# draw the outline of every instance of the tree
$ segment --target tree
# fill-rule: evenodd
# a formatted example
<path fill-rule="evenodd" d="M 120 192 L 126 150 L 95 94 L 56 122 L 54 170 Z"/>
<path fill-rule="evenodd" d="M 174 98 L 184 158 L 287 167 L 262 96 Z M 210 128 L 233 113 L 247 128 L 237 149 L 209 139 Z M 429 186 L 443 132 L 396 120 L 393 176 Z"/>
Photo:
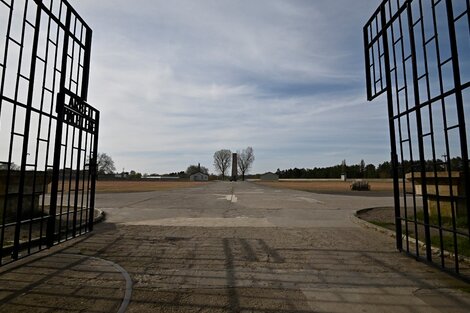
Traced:
<path fill-rule="evenodd" d="M 12 162 L 9 166 L 8 163 L 3 163 L 2 161 L 0 164 L 0 170 L 6 170 L 10 169 L 12 171 L 18 171 L 22 168 L 21 167 Z"/>
<path fill-rule="evenodd" d="M 238 157 L 237 159 L 238 167 L 240 171 L 242 174 L 242 179 L 244 182 L 245 178 L 245 173 L 248 173 L 255 159 L 254 153 L 252 147 L 247 147 L 247 148 L 237 153 Z"/>
<path fill-rule="evenodd" d="M 200 172 L 205 174 L 208 175 L 209 175 L 209 171 L 206 167 L 198 165 L 190 165 L 187 169 L 185 173 L 188 176 L 192 175 L 192 174 Z"/>
<path fill-rule="evenodd" d="M 376 169 L 375 165 L 371 164 L 368 164 L 365 168 L 365 177 L 368 178 L 377 178 Z"/>
<path fill-rule="evenodd" d="M 230 150 L 222 149 L 223 150 L 216 151 L 214 154 L 214 166 L 217 172 L 219 172 L 222 176 L 222 180 L 225 180 L 225 175 L 227 171 L 231 164 L 232 153 Z"/>
<path fill-rule="evenodd" d="M 116 169 L 114 165 L 114 162 L 110 156 L 105 153 L 98 153 L 97 156 L 97 170 L 98 174 L 112 174 Z"/>
<path fill-rule="evenodd" d="M 142 174 L 133 170 L 131 170 L 129 174 L 129 177 L 127 178 L 132 179 L 140 179 L 142 178 Z"/>
<path fill-rule="evenodd" d="M 391 178 L 392 176 L 392 167 L 390 162 L 386 161 L 383 163 L 378 165 L 377 169 L 377 173 L 380 179 L 381 178 Z"/>

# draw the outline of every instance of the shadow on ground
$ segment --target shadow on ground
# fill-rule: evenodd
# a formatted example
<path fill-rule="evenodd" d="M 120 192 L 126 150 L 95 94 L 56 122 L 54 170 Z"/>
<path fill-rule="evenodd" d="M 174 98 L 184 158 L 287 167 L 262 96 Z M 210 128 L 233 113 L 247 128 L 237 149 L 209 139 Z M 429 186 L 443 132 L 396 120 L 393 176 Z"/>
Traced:
<path fill-rule="evenodd" d="M 394 252 L 392 247 L 371 243 L 366 250 L 354 248 L 365 240 L 361 230 L 356 228 L 343 229 L 345 239 L 331 243 L 335 230 L 328 229 L 228 228 L 126 226 L 116 227 L 111 224 L 98 225 L 95 232 L 73 242 L 50 255 L 41 256 L 0 273 L 1 312 L 114 312 L 118 310 L 125 292 L 125 279 L 107 260 L 120 264 L 129 272 L 133 282 L 132 299 L 127 312 L 273 312 L 277 313 L 324 312 L 462 312 L 469 306 L 468 298 L 462 298 L 458 289 L 441 288 L 443 280 L 455 288 L 467 286 L 441 273 Z"/>

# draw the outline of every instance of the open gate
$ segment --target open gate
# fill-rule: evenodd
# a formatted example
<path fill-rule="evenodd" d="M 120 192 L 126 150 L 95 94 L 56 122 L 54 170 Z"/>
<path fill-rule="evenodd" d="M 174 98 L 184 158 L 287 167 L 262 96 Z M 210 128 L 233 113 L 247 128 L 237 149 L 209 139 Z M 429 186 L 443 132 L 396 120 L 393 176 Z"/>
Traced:
<path fill-rule="evenodd" d="M 99 112 L 86 103 L 88 90 L 92 31 L 66 0 L 0 0 L 0 224 L 0 265 L 7 263 L 92 230 L 93 222 L 99 118 Z"/>
<path fill-rule="evenodd" d="M 468 198 L 470 191 L 467 133 L 470 97 L 470 0 L 384 0 L 364 27 L 367 88 L 368 99 L 372 100 L 385 92 L 387 96 L 395 197 L 395 207 L 397 248 L 466 279 L 470 279 L 469 263 L 462 260 L 470 258 L 470 210 Z"/>

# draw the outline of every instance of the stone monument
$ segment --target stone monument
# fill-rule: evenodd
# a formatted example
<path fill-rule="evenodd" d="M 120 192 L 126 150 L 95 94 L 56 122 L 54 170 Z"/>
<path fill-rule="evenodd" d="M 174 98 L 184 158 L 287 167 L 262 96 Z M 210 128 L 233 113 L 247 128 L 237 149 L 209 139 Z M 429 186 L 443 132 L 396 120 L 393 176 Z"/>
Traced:
<path fill-rule="evenodd" d="M 232 170 L 231 181 L 237 181 L 238 172 L 237 167 L 237 153 L 233 153 L 232 156 Z"/>

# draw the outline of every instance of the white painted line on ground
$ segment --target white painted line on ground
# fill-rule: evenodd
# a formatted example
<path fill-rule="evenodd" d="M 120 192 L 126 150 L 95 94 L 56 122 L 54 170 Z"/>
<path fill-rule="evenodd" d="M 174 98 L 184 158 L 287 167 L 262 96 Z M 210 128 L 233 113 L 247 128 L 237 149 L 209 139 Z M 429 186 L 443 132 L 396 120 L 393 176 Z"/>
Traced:
<path fill-rule="evenodd" d="M 297 199 L 311 203 L 321 204 L 325 203 L 324 202 L 317 200 L 313 198 L 301 197 L 296 197 Z"/>
<path fill-rule="evenodd" d="M 216 199 L 221 200 L 225 200 L 229 201 L 233 203 L 235 203 L 239 200 L 238 199 L 235 195 L 224 195 L 223 197 L 219 198 Z"/>
<path fill-rule="evenodd" d="M 266 192 L 260 191 L 255 191 L 251 192 L 246 191 L 242 192 L 237 192 L 237 194 L 263 194 Z"/>
<path fill-rule="evenodd" d="M 229 200 L 233 203 L 237 203 L 238 199 L 236 195 L 232 195 L 231 200 Z"/>

